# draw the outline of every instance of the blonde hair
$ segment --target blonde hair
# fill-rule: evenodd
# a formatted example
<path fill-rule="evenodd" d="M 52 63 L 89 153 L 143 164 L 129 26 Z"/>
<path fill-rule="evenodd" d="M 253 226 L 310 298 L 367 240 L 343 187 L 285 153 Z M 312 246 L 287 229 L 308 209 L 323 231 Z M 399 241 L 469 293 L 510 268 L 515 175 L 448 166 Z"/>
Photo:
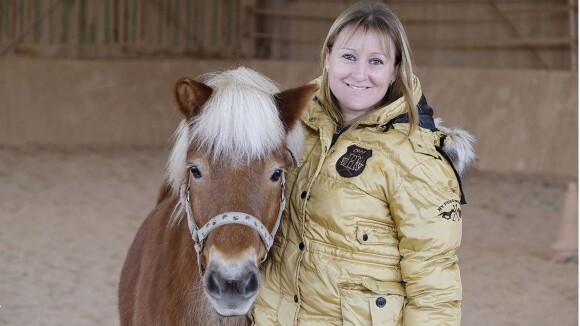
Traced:
<path fill-rule="evenodd" d="M 407 104 L 407 112 L 411 126 L 410 135 L 418 126 L 418 113 L 416 109 L 416 103 L 413 97 L 413 70 L 409 43 L 404 29 L 400 21 L 391 9 L 381 3 L 360 2 L 353 5 L 342 13 L 334 22 L 329 31 L 324 42 L 321 53 L 321 64 L 323 72 L 321 80 L 321 100 L 329 115 L 341 126 L 344 122 L 343 116 L 336 99 L 329 88 L 328 73 L 325 67 L 326 58 L 331 51 L 340 32 L 349 28 L 345 43 L 349 41 L 360 31 L 376 33 L 379 37 L 379 42 L 388 55 L 392 50 L 388 49 L 390 39 L 395 47 L 394 52 L 394 62 L 397 73 L 395 81 L 388 89 L 382 100 L 370 109 L 369 113 L 404 96 Z M 357 125 L 364 117 L 364 116 L 353 121 L 352 127 Z"/>

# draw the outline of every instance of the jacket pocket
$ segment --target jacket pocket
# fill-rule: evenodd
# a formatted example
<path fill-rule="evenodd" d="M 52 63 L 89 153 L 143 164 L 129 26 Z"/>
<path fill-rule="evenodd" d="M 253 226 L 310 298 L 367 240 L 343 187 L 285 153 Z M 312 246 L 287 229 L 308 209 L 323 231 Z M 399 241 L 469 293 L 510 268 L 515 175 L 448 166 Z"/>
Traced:
<path fill-rule="evenodd" d="M 386 326 L 399 326 L 403 325 L 403 311 L 405 303 L 405 291 L 404 287 L 401 283 L 373 281 L 369 281 L 351 282 L 347 282 L 338 284 L 340 293 L 343 324 L 348 326 L 361 325 Z"/>
<path fill-rule="evenodd" d="M 356 235 L 357 241 L 361 244 L 372 245 L 383 244 L 395 246 L 398 246 L 399 240 L 398 242 L 396 227 L 389 225 L 370 222 L 359 221 L 357 224 Z"/>

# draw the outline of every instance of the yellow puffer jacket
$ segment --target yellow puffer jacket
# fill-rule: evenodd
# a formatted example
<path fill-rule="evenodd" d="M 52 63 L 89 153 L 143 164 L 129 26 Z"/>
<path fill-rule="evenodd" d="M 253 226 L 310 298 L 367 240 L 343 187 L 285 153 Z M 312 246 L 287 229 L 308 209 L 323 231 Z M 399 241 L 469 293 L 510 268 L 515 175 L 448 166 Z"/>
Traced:
<path fill-rule="evenodd" d="M 263 284 L 250 318 L 259 326 L 285 325 L 460 325 L 462 289 L 456 253 L 461 241 L 462 227 L 460 204 L 460 185 L 452 167 L 436 147 L 440 145 L 441 133 L 422 128 L 406 140 L 409 124 L 398 123 L 385 130 L 386 123 L 405 112 L 404 97 L 376 111 L 361 123 L 361 128 L 347 130 L 332 144 L 335 125 L 315 98 L 309 105 L 302 119 L 306 136 L 305 146 L 297 167 L 289 171 L 287 178 L 287 193 L 290 200 L 268 262 L 263 271 Z M 414 94 L 418 102 L 422 94 L 419 82 L 415 77 Z"/>

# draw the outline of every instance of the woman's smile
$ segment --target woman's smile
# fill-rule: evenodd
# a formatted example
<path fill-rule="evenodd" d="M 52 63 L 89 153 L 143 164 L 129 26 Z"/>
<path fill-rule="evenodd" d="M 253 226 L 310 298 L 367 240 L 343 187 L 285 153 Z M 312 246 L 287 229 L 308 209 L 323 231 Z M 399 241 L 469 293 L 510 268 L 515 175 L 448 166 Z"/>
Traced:
<path fill-rule="evenodd" d="M 370 88 L 371 87 L 362 86 L 358 86 L 346 83 L 346 85 L 355 90 L 365 90 Z"/>

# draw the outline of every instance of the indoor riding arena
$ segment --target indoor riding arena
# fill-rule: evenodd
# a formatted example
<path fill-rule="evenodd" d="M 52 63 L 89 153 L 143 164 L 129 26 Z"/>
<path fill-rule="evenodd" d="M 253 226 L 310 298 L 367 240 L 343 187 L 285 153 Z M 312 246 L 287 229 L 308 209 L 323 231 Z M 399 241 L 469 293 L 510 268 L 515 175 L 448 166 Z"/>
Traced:
<path fill-rule="evenodd" d="M 303 85 L 320 76 L 320 48 L 334 18 L 354 1 L 317 0 L 1 0 L 0 5 L 0 325 L 119 325 L 117 289 L 124 259 L 137 230 L 155 204 L 163 179 L 171 138 L 179 122 L 173 90 L 178 79 L 245 65 L 271 78 L 283 89 Z M 460 126 L 476 136 L 477 162 L 462 179 L 467 204 L 462 206 L 463 236 L 458 256 L 463 285 L 462 324 L 470 326 L 578 325 L 578 0 L 391 0 L 386 2 L 401 20 L 410 40 L 416 73 L 435 116 L 443 119 L 445 126 Z"/>

